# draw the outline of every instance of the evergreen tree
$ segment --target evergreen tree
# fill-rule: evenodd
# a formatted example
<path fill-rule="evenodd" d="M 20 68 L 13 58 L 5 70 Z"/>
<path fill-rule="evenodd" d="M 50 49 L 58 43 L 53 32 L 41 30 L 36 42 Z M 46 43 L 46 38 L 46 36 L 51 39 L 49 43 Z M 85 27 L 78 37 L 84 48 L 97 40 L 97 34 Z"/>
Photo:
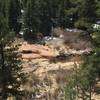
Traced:
<path fill-rule="evenodd" d="M 100 1 L 98 0 L 96 0 L 97 7 L 96 5 L 97 8 L 96 12 L 97 16 L 97 20 L 100 20 Z"/>
<path fill-rule="evenodd" d="M 27 38 L 28 37 L 32 38 L 35 34 L 36 33 L 38 33 L 40 29 L 41 19 L 40 21 L 41 16 L 42 12 L 41 14 L 41 9 L 40 0 L 28 0 L 26 5 L 25 6 L 26 9 L 24 9 L 25 11 L 24 20 L 25 26 L 24 24 L 24 28 L 28 29 L 25 31 L 25 37 Z"/>
<path fill-rule="evenodd" d="M 19 30 L 20 32 L 21 25 L 18 21 L 19 17 L 20 19 L 21 13 L 21 6 L 19 0 L 9 0 L 9 26 L 11 30 L 16 31 L 14 32 L 18 34 Z"/>
<path fill-rule="evenodd" d="M 12 44 L 14 40 L 13 34 L 14 36 L 13 32 L 10 32 L 8 24 L 8 6 L 9 2 L 8 1 L 10 0 L 0 0 L 0 89 L 1 87 L 2 100 L 6 100 L 8 95 L 10 94 L 11 95 L 16 95 L 20 94 L 20 85 L 22 80 L 23 74 L 21 71 L 21 69 L 22 69 L 20 60 L 17 57 L 17 51 L 15 45 Z"/>
<path fill-rule="evenodd" d="M 74 26 L 75 21 L 78 19 L 78 9 L 80 4 L 80 0 L 75 0 L 77 1 L 71 0 L 66 0 L 66 6 L 64 10 L 65 10 L 66 22 L 66 27 L 73 28 Z"/>
<path fill-rule="evenodd" d="M 67 0 L 61 0 L 63 1 L 59 0 L 28 0 L 27 3 L 25 13 L 25 27 L 28 28 L 28 34 L 31 29 L 33 31 L 29 33 L 34 33 L 41 32 L 45 35 L 50 35 L 51 31 L 51 27 L 54 26 L 52 27 L 61 26 L 65 26 L 65 19 L 66 21 L 65 11 L 64 11 L 66 7 Z"/>
<path fill-rule="evenodd" d="M 91 40 L 93 41 L 91 41 L 94 46 L 93 50 L 90 54 L 84 55 L 83 59 L 84 61 L 81 65 L 77 67 L 76 65 L 75 69 L 76 68 L 74 72 L 74 74 L 73 74 L 71 79 L 67 85 L 66 90 L 66 97 L 69 99 L 65 99 L 67 100 L 70 99 L 68 100 L 73 100 L 71 99 L 74 94 L 75 99 L 77 96 L 77 98 L 81 98 L 83 100 L 92 100 L 92 96 L 94 92 L 96 83 L 98 83 L 100 80 L 100 55 L 99 57 L 100 53 L 100 29 L 94 30 L 94 32 L 95 33 L 91 34 Z M 73 95 L 72 89 L 74 92 L 74 93 Z M 72 92 L 69 92 L 70 91 Z"/>
<path fill-rule="evenodd" d="M 80 1 L 80 6 L 78 8 L 78 19 L 76 23 L 75 22 L 75 26 L 81 29 L 86 30 L 91 26 L 91 24 L 95 22 L 96 20 L 96 16 L 97 18 L 96 13 L 96 9 L 97 11 L 96 6 L 96 0 L 91 0 L 93 1 L 89 0 L 83 0 L 85 1 L 81 0 L 80 0 L 81 2 Z"/>

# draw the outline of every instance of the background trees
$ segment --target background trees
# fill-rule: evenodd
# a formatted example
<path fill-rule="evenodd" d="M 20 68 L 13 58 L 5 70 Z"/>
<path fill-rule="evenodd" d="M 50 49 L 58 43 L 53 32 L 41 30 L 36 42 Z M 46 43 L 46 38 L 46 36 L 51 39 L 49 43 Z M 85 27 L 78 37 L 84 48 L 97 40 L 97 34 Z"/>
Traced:
<path fill-rule="evenodd" d="M 45 35 L 50 35 L 51 31 L 51 27 L 53 26 L 55 27 L 59 26 L 65 28 L 65 27 L 72 28 L 74 27 L 79 28 L 85 30 L 87 30 L 91 25 L 92 24 L 98 20 L 99 16 L 99 1 L 97 0 L 89 1 L 91 0 L 75 0 L 77 1 L 71 0 L 39 0 L 30 0 L 24 3 L 28 4 L 26 5 L 25 22 L 27 28 L 28 26 L 28 29 L 34 31 L 31 33 L 41 32 Z"/>
<path fill-rule="evenodd" d="M 8 14 L 9 22 L 9 26 L 11 30 L 16 31 L 14 32 L 18 34 L 20 30 L 21 26 L 21 25 L 18 20 L 20 18 L 21 14 L 21 6 L 19 0 L 14 0 L 16 1 L 10 0 L 9 1 L 9 8 L 8 6 L 9 12 L 9 16 Z"/>
<path fill-rule="evenodd" d="M 90 25 L 91 27 L 91 24 L 95 22 L 97 17 L 96 12 L 96 1 L 95 0 L 91 1 L 89 0 L 85 0 L 80 2 L 81 5 L 79 6 L 78 13 L 78 19 L 75 24 L 76 27 L 81 29 L 85 30 L 89 28 Z"/>
<path fill-rule="evenodd" d="M 65 19 L 65 17 L 64 19 L 65 15 L 64 10 L 66 6 L 66 2 L 65 0 L 59 1 L 61 0 L 36 0 L 38 1 L 34 0 L 30 0 L 28 1 L 27 1 L 25 17 L 25 27 L 27 27 L 29 31 L 31 30 L 32 32 L 30 33 L 34 33 L 41 32 L 45 35 L 50 35 L 51 33 L 51 27 L 62 26 L 60 27 L 64 26 L 65 22 L 64 23 Z"/>
<path fill-rule="evenodd" d="M 98 0 L 96 0 L 97 6 L 96 5 L 97 9 L 96 11 L 97 15 L 97 17 L 100 21 L 99 17 L 100 19 L 100 1 Z"/>
<path fill-rule="evenodd" d="M 66 27 L 71 28 L 75 28 L 73 27 L 79 28 L 84 30 L 88 30 L 86 29 L 90 27 L 89 26 L 98 20 L 99 20 L 99 15 L 100 17 L 99 11 L 100 7 L 99 6 L 100 3 L 99 0 L 91 0 L 93 1 L 87 0 L 75 0 L 77 1 L 71 0 L 18 0 L 12 1 L 14 0 L 9 0 L 9 25 L 10 29 L 14 30 L 18 34 L 21 28 L 21 23 L 18 22 L 18 19 L 22 16 L 23 16 L 21 13 L 21 9 L 24 9 L 25 13 L 24 13 L 23 21 L 24 19 L 24 27 L 22 28 L 27 28 L 27 32 L 25 33 L 34 33 L 41 32 L 45 35 L 50 35 L 51 31 L 51 27 L 53 26 L 55 27 L 59 26 L 64 28 Z"/>

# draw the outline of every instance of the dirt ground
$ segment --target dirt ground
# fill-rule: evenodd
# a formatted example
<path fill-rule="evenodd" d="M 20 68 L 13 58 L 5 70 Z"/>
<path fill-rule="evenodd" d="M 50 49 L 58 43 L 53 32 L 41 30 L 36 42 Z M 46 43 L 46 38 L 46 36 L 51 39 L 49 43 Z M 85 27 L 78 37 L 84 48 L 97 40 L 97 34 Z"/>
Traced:
<path fill-rule="evenodd" d="M 23 69 L 24 73 L 27 73 L 28 77 L 27 76 L 28 81 L 26 82 L 25 83 L 22 87 L 23 88 L 27 91 L 31 92 L 35 94 L 35 96 L 31 95 L 28 99 L 24 98 L 24 100 L 64 100 L 64 88 L 66 85 L 67 81 L 70 77 L 70 76 L 73 71 L 75 65 L 79 65 L 82 61 L 81 59 L 81 55 L 85 53 L 89 53 L 91 50 L 87 44 L 87 49 L 86 47 L 82 49 L 74 49 L 74 48 L 66 44 L 65 45 L 65 41 L 60 41 L 59 43 L 59 39 L 58 39 L 53 41 L 53 40 L 48 42 L 44 47 L 44 45 L 36 44 L 29 44 L 29 43 L 25 41 L 19 42 L 20 44 L 18 52 L 19 52 L 19 57 L 22 61 Z M 68 56 L 64 59 L 61 59 L 57 58 L 60 53 L 61 52 L 62 52 Z M 100 100 L 100 98 L 97 96 L 95 100 Z M 79 46 L 77 43 L 78 48 L 79 48 L 80 43 L 78 40 Z M 75 42 L 75 38 L 77 39 L 75 36 L 74 41 L 70 41 L 72 42 Z M 75 43 L 71 43 L 74 44 L 75 46 Z M 84 44 L 85 46 L 85 41 Z M 68 41 L 67 39 L 66 41 Z M 90 43 L 89 44 L 90 46 Z M 94 97 L 95 99 L 95 96 Z"/>
<path fill-rule="evenodd" d="M 28 78 L 28 80 L 22 88 L 24 88 L 28 91 L 30 91 L 34 90 L 35 92 L 35 96 L 34 100 L 64 100 L 64 89 L 63 89 L 66 84 L 67 80 L 72 72 L 75 64 L 79 65 L 80 61 L 80 55 L 78 51 L 73 50 L 66 48 L 62 43 L 61 47 L 59 47 L 60 49 L 55 48 L 52 44 L 48 46 L 49 45 L 45 46 L 37 44 L 28 44 L 27 42 L 23 42 L 21 46 L 19 48 L 19 50 L 18 50 L 21 55 L 20 58 L 22 59 L 23 63 L 23 71 L 29 75 Z M 64 60 L 59 60 L 56 58 L 55 57 L 60 54 L 59 53 L 60 50 L 64 50 L 64 53 L 70 53 L 75 54 L 71 57 L 68 57 Z"/>

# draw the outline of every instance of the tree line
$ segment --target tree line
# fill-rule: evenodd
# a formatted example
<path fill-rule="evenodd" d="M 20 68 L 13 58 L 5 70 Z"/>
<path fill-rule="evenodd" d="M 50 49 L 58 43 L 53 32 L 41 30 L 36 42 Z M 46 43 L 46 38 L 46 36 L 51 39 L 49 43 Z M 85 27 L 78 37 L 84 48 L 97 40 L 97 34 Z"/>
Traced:
<path fill-rule="evenodd" d="M 32 31 L 34 32 L 32 33 L 41 32 L 44 34 L 50 34 L 51 26 L 55 26 L 53 27 L 59 26 L 64 28 L 66 27 L 71 28 L 75 27 L 80 29 L 87 30 L 90 26 L 92 24 L 99 20 L 100 13 L 100 5 L 99 7 L 100 1 L 98 0 L 63 0 L 14 0 L 16 1 L 10 0 L 11 1 L 10 10 L 9 8 L 10 12 L 9 21 L 10 28 L 14 29 L 16 32 L 20 30 L 20 23 L 18 23 L 18 18 L 20 18 L 22 14 L 21 13 L 21 9 L 25 10 L 24 11 L 24 18 L 23 16 L 24 23 L 24 27 L 28 29 L 27 31 L 33 30 Z M 19 26 L 19 30 L 18 28 L 17 26 Z"/>

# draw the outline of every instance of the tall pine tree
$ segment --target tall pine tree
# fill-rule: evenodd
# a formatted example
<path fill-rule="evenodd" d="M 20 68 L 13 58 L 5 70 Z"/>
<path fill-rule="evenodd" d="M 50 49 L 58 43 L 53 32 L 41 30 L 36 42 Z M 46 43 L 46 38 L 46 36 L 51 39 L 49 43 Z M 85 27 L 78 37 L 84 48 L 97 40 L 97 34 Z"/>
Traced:
<path fill-rule="evenodd" d="M 22 73 L 21 69 L 22 69 L 20 60 L 17 57 L 17 51 L 16 46 L 12 44 L 14 40 L 13 34 L 14 35 L 9 29 L 8 23 L 9 21 L 8 22 L 9 17 L 8 19 L 9 9 L 8 10 L 9 6 L 9 2 L 8 1 L 10 0 L 0 0 L 0 85 L 2 100 L 6 100 L 8 95 L 15 95 L 15 96 L 19 94 L 20 94 L 20 85 L 22 82 L 23 73 Z"/>
<path fill-rule="evenodd" d="M 91 41 L 93 45 L 93 46 L 92 50 L 93 49 L 91 53 L 84 55 L 83 59 L 83 63 L 81 65 L 77 67 L 78 66 L 74 67 L 77 69 L 74 70 L 74 74 L 71 76 L 71 80 L 69 82 L 66 87 L 66 100 L 75 100 L 79 98 L 81 98 L 83 100 L 92 100 L 92 97 L 96 90 L 95 89 L 96 84 L 99 82 L 100 82 L 100 28 L 97 29 L 93 31 L 95 32 L 91 34 Z M 74 99 L 71 98 L 75 97 L 74 98 Z M 99 90 L 98 92 L 100 92 Z"/>

